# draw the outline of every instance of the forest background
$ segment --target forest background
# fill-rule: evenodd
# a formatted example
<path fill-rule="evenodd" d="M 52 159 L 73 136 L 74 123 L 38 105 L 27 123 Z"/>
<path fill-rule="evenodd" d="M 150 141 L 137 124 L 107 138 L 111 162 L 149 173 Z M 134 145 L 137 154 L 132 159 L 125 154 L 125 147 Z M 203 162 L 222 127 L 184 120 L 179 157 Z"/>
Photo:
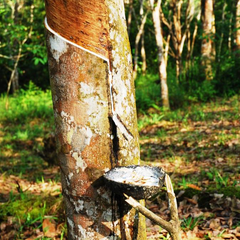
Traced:
<path fill-rule="evenodd" d="M 180 206 L 179 211 L 183 230 L 192 236 L 207 239 L 221 238 L 233 239 L 240 236 L 240 208 L 239 139 L 240 127 L 239 118 L 240 62 L 240 0 L 220 0 L 174 0 L 164 1 L 126 0 L 125 4 L 127 25 L 132 52 L 140 135 L 141 155 L 144 163 L 163 166 L 171 175 L 176 189 Z M 2 236 L 8 237 L 17 235 L 16 239 L 25 239 L 32 236 L 64 238 L 66 230 L 62 212 L 59 178 L 54 162 L 54 145 L 51 134 L 54 130 L 53 117 L 45 41 L 44 19 L 45 15 L 44 2 L 35 0 L 3 0 L 0 4 L 0 91 L 1 95 L 0 104 L 1 173 L 0 182 L 3 191 L 0 195 L 1 204 L 0 213 Z M 156 199 L 147 206 L 159 214 L 167 214 L 166 204 Z M 167 233 L 149 224 L 148 238 L 157 239 L 167 237 Z M 52 230 L 44 230 L 44 226 Z"/>
<path fill-rule="evenodd" d="M 203 1 L 197 0 L 175 1 L 160 1 L 154 2 L 129 0 L 125 2 L 126 10 L 126 18 L 133 57 L 134 67 L 134 76 L 136 80 L 136 93 L 138 110 L 146 110 L 151 107 L 161 106 L 163 104 L 168 107 L 168 100 L 173 109 L 192 102 L 207 101 L 217 96 L 229 97 L 239 93 L 240 84 L 239 77 L 239 56 L 238 52 L 240 47 L 239 11 L 239 1 Z M 49 88 L 49 82 L 43 20 L 45 16 L 44 3 L 39 1 L 5 1 L 1 3 L 0 14 L 1 19 L 0 28 L 1 36 L 0 55 L 1 93 L 12 93 L 21 88 L 26 88 L 31 80 L 37 86 L 44 90 Z M 157 18 L 153 16 L 156 12 L 158 14 Z M 166 82 L 165 86 L 159 82 Z M 160 64 L 165 61 L 164 67 Z"/>

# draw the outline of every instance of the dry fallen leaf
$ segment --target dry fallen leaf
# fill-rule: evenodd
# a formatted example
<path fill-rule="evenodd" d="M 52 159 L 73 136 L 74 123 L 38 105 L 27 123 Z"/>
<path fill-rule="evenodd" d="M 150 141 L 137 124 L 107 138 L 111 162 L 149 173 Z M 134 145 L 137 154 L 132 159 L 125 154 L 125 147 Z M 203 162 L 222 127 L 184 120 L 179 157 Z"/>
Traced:
<path fill-rule="evenodd" d="M 197 201 L 195 201 L 195 200 L 190 198 L 186 198 L 188 202 L 194 205 L 197 205 Z"/>
<path fill-rule="evenodd" d="M 222 236 L 222 238 L 227 239 L 236 239 L 236 238 L 233 234 L 229 233 L 224 233 L 220 236 Z"/>
<path fill-rule="evenodd" d="M 201 191 L 201 188 L 198 186 L 194 184 L 187 184 L 188 187 L 193 189 Z"/>
<path fill-rule="evenodd" d="M 212 229 L 217 229 L 221 226 L 220 221 L 221 220 L 217 218 L 215 219 L 211 219 L 210 221 L 209 228 Z"/>
<path fill-rule="evenodd" d="M 42 227 L 44 232 L 44 236 L 52 238 L 50 237 L 54 237 L 58 235 L 57 229 L 56 227 L 56 223 L 53 219 L 47 218 L 43 220 Z"/>

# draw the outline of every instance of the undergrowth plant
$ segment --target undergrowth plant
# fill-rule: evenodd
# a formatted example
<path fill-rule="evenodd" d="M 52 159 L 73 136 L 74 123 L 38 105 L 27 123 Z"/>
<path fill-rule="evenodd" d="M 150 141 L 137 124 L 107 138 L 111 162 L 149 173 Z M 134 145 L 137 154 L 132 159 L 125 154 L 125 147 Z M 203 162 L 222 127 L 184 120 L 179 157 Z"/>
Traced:
<path fill-rule="evenodd" d="M 9 105 L 8 109 L 5 108 L 6 96 L 1 94 L 0 101 L 0 114 L 1 132 L 4 132 L 1 139 L 1 143 L 0 162 L 1 173 L 7 171 L 9 175 L 13 173 L 18 174 L 25 174 L 30 170 L 39 168 L 40 170 L 33 176 L 29 173 L 29 177 L 37 177 L 42 174 L 41 169 L 46 164 L 38 154 L 41 150 L 43 146 L 43 137 L 54 130 L 54 124 L 52 102 L 50 90 L 43 91 L 31 82 L 25 89 L 18 90 L 20 91 L 9 97 Z M 8 164 L 5 164 L 4 158 L 8 160 Z"/>
<path fill-rule="evenodd" d="M 230 181 L 229 175 L 226 173 L 220 173 L 220 171 L 215 168 L 212 168 L 208 170 L 210 171 L 203 171 L 202 170 L 201 175 L 207 177 L 209 180 L 214 182 L 217 189 L 221 189 L 223 187 L 227 187 L 229 185 Z"/>
<path fill-rule="evenodd" d="M 31 121 L 36 118 L 39 118 L 51 120 L 53 114 L 51 94 L 50 90 L 43 91 L 31 82 L 29 84 L 25 89 L 21 89 L 15 94 L 9 98 L 9 106 L 7 110 L 5 107 L 6 95 L 1 95 L 0 104 L 1 104 L 0 109 L 0 120 L 9 122 L 14 123 L 18 123 L 22 122 L 26 123 Z"/>
<path fill-rule="evenodd" d="M 191 231 L 194 230 L 195 227 L 202 223 L 203 219 L 203 217 L 202 216 L 194 218 L 190 216 L 191 217 L 186 218 L 182 220 L 181 227 L 184 231 L 191 230 Z"/>
<path fill-rule="evenodd" d="M 18 226 L 18 233 L 17 239 L 22 239 L 21 235 L 28 229 L 40 229 L 45 218 L 50 218 L 55 220 L 59 220 L 57 215 L 58 213 L 58 209 L 62 209 L 62 196 L 58 195 L 57 197 L 32 195 L 22 192 L 18 195 L 11 193 L 10 198 L 8 202 L 1 205 L 0 210 L 0 221 L 6 221 L 8 216 L 13 216 L 13 220 Z M 53 206 L 55 209 L 55 214 L 53 211 Z"/>
<path fill-rule="evenodd" d="M 148 74 L 144 76 L 140 75 L 140 77 L 139 75 L 135 82 L 136 94 L 136 103 L 138 107 L 138 112 L 144 112 L 148 110 L 149 108 L 157 106 L 160 104 L 160 98 L 161 100 L 160 92 L 160 88 L 158 82 L 158 75 Z"/>

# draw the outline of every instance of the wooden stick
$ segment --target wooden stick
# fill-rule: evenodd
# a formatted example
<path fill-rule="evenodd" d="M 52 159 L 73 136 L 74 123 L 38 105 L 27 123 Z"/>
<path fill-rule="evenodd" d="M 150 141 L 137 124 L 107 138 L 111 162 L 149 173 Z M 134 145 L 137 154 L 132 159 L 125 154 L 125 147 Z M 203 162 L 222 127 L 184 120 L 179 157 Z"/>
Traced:
<path fill-rule="evenodd" d="M 170 215 L 171 220 L 169 221 L 173 224 L 174 230 L 173 228 L 173 233 L 169 232 L 173 239 L 179 240 L 180 238 L 180 224 L 178 216 L 177 203 L 175 194 L 173 188 L 171 180 L 168 174 L 166 174 L 165 177 L 165 184 L 167 189 L 167 193 L 169 201 Z M 174 238 L 173 236 L 174 234 Z"/>
<path fill-rule="evenodd" d="M 148 218 L 160 225 L 163 228 L 170 232 L 171 230 L 172 232 L 172 224 L 170 222 L 166 221 L 149 210 L 138 202 L 133 198 L 124 194 L 127 199 L 125 200 L 126 202 L 137 210 Z"/>
<path fill-rule="evenodd" d="M 167 188 L 167 192 L 169 201 L 170 215 L 171 219 L 169 222 L 163 219 L 155 214 L 154 213 L 143 206 L 137 201 L 133 198 L 125 194 L 124 195 L 126 198 L 126 202 L 145 216 L 151 220 L 155 222 L 163 228 L 167 230 L 170 234 L 173 240 L 180 240 L 180 226 L 178 217 L 177 206 L 176 198 L 173 189 L 170 177 L 166 173 L 165 180 L 165 184 Z"/>

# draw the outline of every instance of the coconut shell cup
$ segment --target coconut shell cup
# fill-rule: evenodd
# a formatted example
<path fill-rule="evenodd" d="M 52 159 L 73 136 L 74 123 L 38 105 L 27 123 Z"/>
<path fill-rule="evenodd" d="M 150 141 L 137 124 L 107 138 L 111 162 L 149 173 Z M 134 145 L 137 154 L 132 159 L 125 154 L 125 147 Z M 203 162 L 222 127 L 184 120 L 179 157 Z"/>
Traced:
<path fill-rule="evenodd" d="M 138 200 L 142 199 L 146 199 L 150 198 L 159 192 L 160 188 L 164 185 L 165 173 L 162 169 L 163 168 L 147 166 L 134 165 L 129 166 L 116 167 L 105 173 L 103 176 L 107 186 L 117 195 L 127 194 L 127 195 L 132 197 Z"/>

